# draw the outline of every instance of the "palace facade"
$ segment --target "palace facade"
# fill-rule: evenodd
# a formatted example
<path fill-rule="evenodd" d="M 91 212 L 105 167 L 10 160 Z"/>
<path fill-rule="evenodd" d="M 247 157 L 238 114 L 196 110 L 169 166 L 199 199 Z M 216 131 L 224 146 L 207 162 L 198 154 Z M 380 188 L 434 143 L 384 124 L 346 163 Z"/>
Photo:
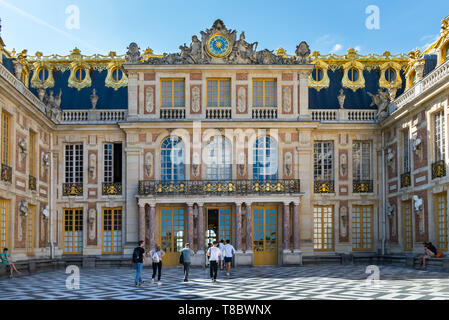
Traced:
<path fill-rule="evenodd" d="M 441 251 L 448 252 L 448 179 L 449 51 L 449 18 L 444 18 L 440 38 L 426 50 L 394 55 L 390 53 L 361 55 L 351 48 L 343 55 L 312 53 L 307 43 L 301 42 L 292 56 L 280 47 L 276 52 L 258 49 L 258 42 L 248 43 L 244 34 L 228 29 L 220 19 L 176 53 L 157 55 L 149 48 L 142 50 L 133 42 L 124 56 L 116 54 L 85 56 L 76 48 L 67 56 L 9 51 L 0 37 L 1 180 L 0 185 L 0 246 L 9 248 L 15 260 L 61 259 L 86 257 L 128 259 L 138 240 L 145 239 L 147 248 L 159 243 L 167 254 L 164 265 L 177 265 L 180 249 L 189 241 L 195 250 L 194 264 L 202 265 L 207 242 L 230 239 L 237 250 L 235 265 L 300 265 L 304 260 L 345 254 L 360 257 L 394 254 L 407 255 L 422 251 L 422 241 L 432 241 Z"/>

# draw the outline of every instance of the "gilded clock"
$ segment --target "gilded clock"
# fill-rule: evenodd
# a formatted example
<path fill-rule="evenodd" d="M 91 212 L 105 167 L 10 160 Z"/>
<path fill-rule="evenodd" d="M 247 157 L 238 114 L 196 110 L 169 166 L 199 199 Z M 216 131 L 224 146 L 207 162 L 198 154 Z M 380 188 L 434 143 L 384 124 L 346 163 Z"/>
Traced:
<path fill-rule="evenodd" d="M 226 56 L 231 52 L 232 48 L 229 40 L 227 37 L 220 33 L 214 33 L 209 39 L 207 43 L 207 48 L 209 53 L 213 56 L 219 58 L 225 57 Z"/>

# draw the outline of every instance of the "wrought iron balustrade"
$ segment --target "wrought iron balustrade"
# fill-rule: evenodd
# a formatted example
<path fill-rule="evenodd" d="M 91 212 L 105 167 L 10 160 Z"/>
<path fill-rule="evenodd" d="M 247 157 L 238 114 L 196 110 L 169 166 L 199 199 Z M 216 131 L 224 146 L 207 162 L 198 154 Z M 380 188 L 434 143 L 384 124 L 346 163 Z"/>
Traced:
<path fill-rule="evenodd" d="M 103 183 L 102 194 L 105 195 L 122 195 L 122 183 Z"/>
<path fill-rule="evenodd" d="M 31 175 L 29 175 L 29 189 L 33 191 L 36 191 L 37 189 L 37 181 L 36 177 L 35 177 Z"/>
<path fill-rule="evenodd" d="M 353 193 L 372 193 L 373 191 L 373 180 L 354 180 L 353 183 Z"/>
<path fill-rule="evenodd" d="M 334 193 L 334 180 L 315 180 L 314 183 L 314 193 Z"/>
<path fill-rule="evenodd" d="M 432 179 L 440 178 L 446 176 L 446 166 L 444 160 L 440 160 L 432 164 Z"/>
<path fill-rule="evenodd" d="M 11 183 L 12 181 L 12 168 L 9 166 L 5 164 L 2 164 L 1 167 L 1 180 L 7 182 Z"/>
<path fill-rule="evenodd" d="M 83 196 L 83 184 L 81 183 L 64 183 L 63 186 L 63 196 Z"/>
<path fill-rule="evenodd" d="M 410 172 L 406 172 L 401 175 L 401 188 L 403 188 L 411 186 L 411 174 Z"/>
<path fill-rule="evenodd" d="M 199 181 L 159 181 L 145 180 L 139 182 L 139 195 L 235 195 L 258 194 L 300 194 L 300 180 L 240 180 L 218 181 L 201 180 Z"/>

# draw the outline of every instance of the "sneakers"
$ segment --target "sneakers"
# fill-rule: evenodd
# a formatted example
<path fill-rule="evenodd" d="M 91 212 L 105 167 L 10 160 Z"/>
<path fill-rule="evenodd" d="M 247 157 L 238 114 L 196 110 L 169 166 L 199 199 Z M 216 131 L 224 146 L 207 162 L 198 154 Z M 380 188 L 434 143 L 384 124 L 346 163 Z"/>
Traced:
<path fill-rule="evenodd" d="M 155 284 L 154 283 L 154 277 L 151 281 L 151 283 Z"/>
<path fill-rule="evenodd" d="M 184 282 L 188 282 L 188 279 L 184 279 Z"/>
<path fill-rule="evenodd" d="M 142 280 L 140 283 L 140 285 L 142 285 L 146 282 Z"/>
<path fill-rule="evenodd" d="M 213 282 L 216 283 L 218 281 L 215 279 L 213 279 Z"/>
<path fill-rule="evenodd" d="M 159 281 L 157 283 L 159 287 L 161 285 L 161 281 Z"/>
<path fill-rule="evenodd" d="M 230 275 L 230 273 L 227 273 L 228 278 Z"/>
<path fill-rule="evenodd" d="M 134 287 L 139 287 L 140 285 L 140 283 L 138 283 L 134 285 L 136 286 Z"/>

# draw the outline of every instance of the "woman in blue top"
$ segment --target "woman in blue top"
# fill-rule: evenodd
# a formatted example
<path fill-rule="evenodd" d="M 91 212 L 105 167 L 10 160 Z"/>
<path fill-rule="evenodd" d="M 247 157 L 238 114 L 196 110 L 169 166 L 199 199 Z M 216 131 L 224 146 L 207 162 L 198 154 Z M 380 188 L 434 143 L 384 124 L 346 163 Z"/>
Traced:
<path fill-rule="evenodd" d="M 0 255 L 1 260 L 3 264 L 5 264 L 7 268 L 9 268 L 11 278 L 13 277 L 13 273 L 14 269 L 17 273 L 21 274 L 20 273 L 16 268 L 14 264 L 10 259 L 8 256 L 8 249 L 4 247 L 3 251 Z"/>
<path fill-rule="evenodd" d="M 158 274 L 158 285 L 161 285 L 161 276 L 162 262 L 162 258 L 165 254 L 165 253 L 158 244 L 156 244 L 154 249 L 152 249 L 150 255 L 151 253 L 153 271 L 152 278 L 152 283 L 154 283 L 154 281 L 156 274 L 156 270 Z"/>

